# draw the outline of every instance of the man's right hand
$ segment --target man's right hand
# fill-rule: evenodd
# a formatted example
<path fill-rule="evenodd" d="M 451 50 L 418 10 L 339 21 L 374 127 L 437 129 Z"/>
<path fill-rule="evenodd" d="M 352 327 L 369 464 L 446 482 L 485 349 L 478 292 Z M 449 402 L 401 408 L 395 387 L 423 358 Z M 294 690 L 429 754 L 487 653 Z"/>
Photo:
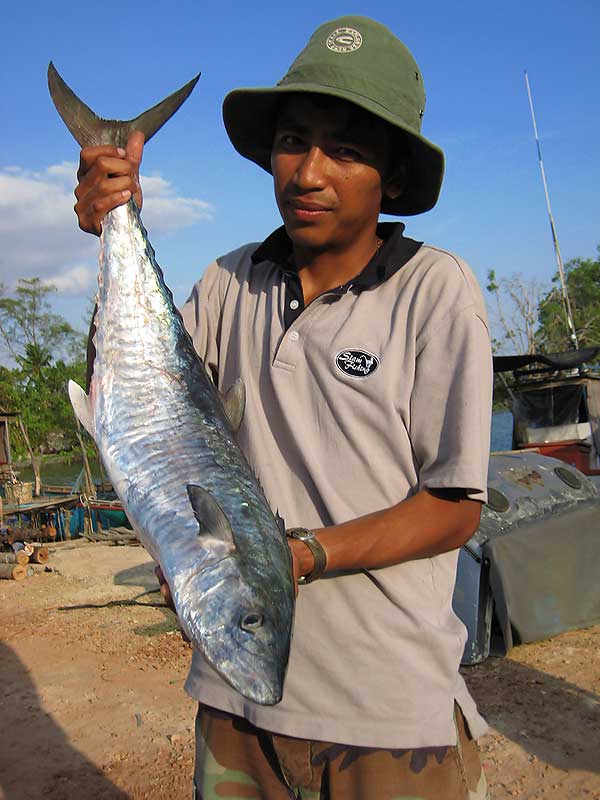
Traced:
<path fill-rule="evenodd" d="M 177 614 L 170 588 L 162 571 L 161 567 L 157 565 L 154 570 L 154 572 L 158 580 L 161 594 L 167 607 Z M 181 627 L 181 635 L 184 641 L 190 643 L 189 639 Z"/>
<path fill-rule="evenodd" d="M 84 231 L 98 235 L 102 233 L 102 222 L 107 213 L 116 207 L 126 203 L 132 195 L 140 210 L 142 206 L 142 194 L 139 182 L 139 169 L 142 158 L 144 139 L 143 133 L 134 130 L 130 135 L 125 149 L 107 145 L 88 147 L 81 150 L 79 167 L 77 175 L 78 183 L 74 193 L 77 199 L 74 209 L 77 216 L 80 228 Z"/>
<path fill-rule="evenodd" d="M 161 567 L 157 565 L 154 570 L 156 576 L 159 583 L 160 591 L 167 606 L 169 608 L 176 614 L 176 610 L 169 586 L 163 573 Z"/>

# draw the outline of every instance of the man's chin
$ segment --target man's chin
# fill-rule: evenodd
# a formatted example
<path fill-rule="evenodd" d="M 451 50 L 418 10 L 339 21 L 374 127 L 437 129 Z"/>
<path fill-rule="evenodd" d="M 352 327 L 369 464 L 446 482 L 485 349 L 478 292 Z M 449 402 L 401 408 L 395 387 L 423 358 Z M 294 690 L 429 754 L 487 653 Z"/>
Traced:
<path fill-rule="evenodd" d="M 323 230 L 319 230 L 316 226 L 308 224 L 304 225 L 294 222 L 293 224 L 285 223 L 286 232 L 295 247 L 310 250 L 316 252 L 326 251 L 335 247 L 335 238 L 330 234 Z"/>

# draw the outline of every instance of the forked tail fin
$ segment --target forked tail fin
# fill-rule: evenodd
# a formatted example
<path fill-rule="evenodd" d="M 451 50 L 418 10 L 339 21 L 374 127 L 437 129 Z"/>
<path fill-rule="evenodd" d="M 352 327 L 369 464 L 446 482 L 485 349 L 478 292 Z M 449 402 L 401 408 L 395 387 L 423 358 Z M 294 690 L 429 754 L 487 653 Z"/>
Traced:
<path fill-rule="evenodd" d="M 51 61 L 48 68 L 48 84 L 51 97 L 57 110 L 71 133 L 82 147 L 106 144 L 125 147 L 130 133 L 135 130 L 143 131 L 146 143 L 179 108 L 191 93 L 199 78 L 199 74 L 184 86 L 153 107 L 131 120 L 107 120 L 99 117 L 84 103 L 80 100 L 59 75 Z"/>

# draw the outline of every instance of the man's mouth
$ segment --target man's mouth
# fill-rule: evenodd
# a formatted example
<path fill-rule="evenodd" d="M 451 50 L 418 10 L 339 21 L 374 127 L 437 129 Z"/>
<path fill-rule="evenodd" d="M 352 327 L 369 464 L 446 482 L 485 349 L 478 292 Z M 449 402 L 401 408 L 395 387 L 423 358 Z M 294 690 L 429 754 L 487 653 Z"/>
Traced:
<path fill-rule="evenodd" d="M 332 207 L 319 203 L 297 199 L 287 200 L 287 206 L 295 217 L 302 219 L 309 219 L 321 216 L 332 211 Z"/>

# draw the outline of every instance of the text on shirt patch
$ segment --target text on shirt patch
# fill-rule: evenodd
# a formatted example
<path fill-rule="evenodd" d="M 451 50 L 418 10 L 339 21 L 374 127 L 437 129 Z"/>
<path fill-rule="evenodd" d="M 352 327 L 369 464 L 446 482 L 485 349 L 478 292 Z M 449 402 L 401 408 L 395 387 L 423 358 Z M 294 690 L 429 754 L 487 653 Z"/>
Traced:
<path fill-rule="evenodd" d="M 337 354 L 335 360 L 336 365 L 341 372 L 352 377 L 359 378 L 364 378 L 376 371 L 380 363 L 378 357 L 367 351 L 360 349 L 344 349 Z"/>

